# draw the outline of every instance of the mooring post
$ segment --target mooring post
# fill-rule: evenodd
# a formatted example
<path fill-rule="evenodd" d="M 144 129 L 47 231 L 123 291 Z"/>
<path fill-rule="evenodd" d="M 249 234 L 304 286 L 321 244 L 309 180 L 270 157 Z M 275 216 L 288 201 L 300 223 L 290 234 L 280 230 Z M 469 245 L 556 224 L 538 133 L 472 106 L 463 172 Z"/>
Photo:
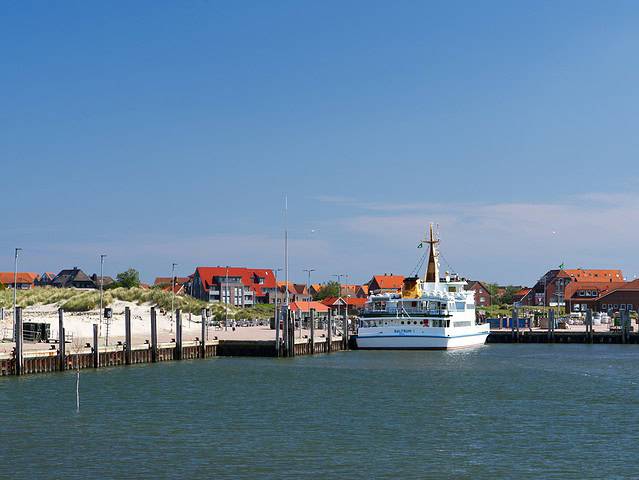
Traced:
<path fill-rule="evenodd" d="M 59 326 L 58 331 L 59 340 L 58 357 L 58 366 L 60 371 L 64 371 L 66 366 L 65 341 L 64 316 L 64 312 L 62 308 L 58 308 L 58 313 Z"/>
<path fill-rule="evenodd" d="M 311 347 L 311 354 L 315 354 L 315 309 L 311 307 L 310 312 L 310 321 L 311 325 L 310 325 Z"/>
<path fill-rule="evenodd" d="M 125 346 L 124 350 L 125 358 L 125 364 L 130 366 L 131 362 L 131 351 L 132 353 L 131 344 L 132 340 L 131 339 L 131 316 L 130 309 L 127 305 L 125 308 Z"/>
<path fill-rule="evenodd" d="M 343 350 L 348 350 L 348 319 L 346 313 L 344 314 L 343 323 Z"/>
<path fill-rule="evenodd" d="M 282 325 L 283 329 L 282 336 L 282 343 L 281 347 L 283 350 L 283 356 L 286 357 L 288 356 L 288 350 L 289 342 L 288 331 L 289 315 L 287 307 L 285 306 L 282 311 Z"/>
<path fill-rule="evenodd" d="M 513 332 L 515 339 L 516 342 L 519 342 L 520 338 L 519 318 L 518 313 L 518 309 L 515 307 L 512 312 Z"/>
<path fill-rule="evenodd" d="M 592 317 L 592 312 L 589 308 L 586 312 L 586 332 L 587 342 L 589 343 L 593 343 L 593 333 L 592 328 L 593 330 Z"/>
<path fill-rule="evenodd" d="M 20 376 L 23 370 L 23 334 L 22 311 L 22 307 L 15 307 L 15 339 L 16 343 L 15 354 L 15 375 Z"/>
<path fill-rule="evenodd" d="M 555 317 L 555 313 L 552 309 L 548 311 L 548 338 L 549 342 L 554 342 L 554 331 Z"/>
<path fill-rule="evenodd" d="M 176 321 L 176 339 L 175 356 L 176 360 L 182 360 L 182 321 L 180 309 L 176 309 L 175 315 Z"/>
<path fill-rule="evenodd" d="M 295 350 L 295 313 L 289 310 L 289 323 L 290 321 L 289 330 L 289 342 L 290 344 L 289 349 L 290 355 L 288 356 L 294 357 L 296 353 Z"/>
<path fill-rule="evenodd" d="M 331 311 L 330 307 L 328 311 L 327 324 L 327 353 L 330 353 L 332 350 L 332 318 Z"/>
<path fill-rule="evenodd" d="M 201 341 L 200 358 L 205 358 L 206 354 L 206 328 L 207 322 L 206 313 L 206 309 L 202 307 L 201 312 Z"/>
<path fill-rule="evenodd" d="M 93 349 L 92 353 L 93 361 L 93 367 L 98 369 L 99 365 L 99 360 L 98 337 L 98 324 L 93 324 Z"/>
<path fill-rule="evenodd" d="M 155 307 L 152 307 L 150 312 L 151 316 L 151 362 L 154 363 L 158 361 L 158 345 L 157 324 L 157 320 Z"/>
<path fill-rule="evenodd" d="M 622 330 L 622 343 L 627 343 L 629 326 L 629 319 L 630 319 L 628 311 L 625 310 L 621 312 Z"/>

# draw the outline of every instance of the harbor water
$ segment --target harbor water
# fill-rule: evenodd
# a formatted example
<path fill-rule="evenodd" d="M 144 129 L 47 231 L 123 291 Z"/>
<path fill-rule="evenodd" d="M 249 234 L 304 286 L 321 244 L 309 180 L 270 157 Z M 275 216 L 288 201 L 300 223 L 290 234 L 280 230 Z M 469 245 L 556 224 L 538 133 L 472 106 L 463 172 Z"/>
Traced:
<path fill-rule="evenodd" d="M 550 479 L 639 478 L 639 466 L 635 459 L 639 420 L 639 348 L 627 345 L 489 345 L 466 351 L 358 351 L 284 359 L 260 358 L 219 358 L 81 371 L 81 412 L 75 413 L 75 372 L 0 378 L 0 478 L 314 478 L 331 479 L 356 478 L 541 478 Z"/>

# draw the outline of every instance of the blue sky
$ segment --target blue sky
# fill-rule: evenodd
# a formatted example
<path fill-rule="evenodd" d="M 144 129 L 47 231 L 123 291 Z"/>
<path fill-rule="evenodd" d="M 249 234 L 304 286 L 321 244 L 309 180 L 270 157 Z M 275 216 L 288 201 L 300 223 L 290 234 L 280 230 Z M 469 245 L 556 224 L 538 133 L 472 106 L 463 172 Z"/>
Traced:
<path fill-rule="evenodd" d="M 283 194 L 288 194 L 292 279 L 304 280 L 303 268 L 315 267 L 318 281 L 345 272 L 355 281 L 367 281 L 372 273 L 411 273 L 421 253 L 415 248 L 429 222 L 439 223 L 446 269 L 489 281 L 529 284 L 555 265 L 622 268 L 631 279 L 639 270 L 635 238 L 639 235 L 638 96 L 639 3 L 584 1 L 536 2 L 330 2 L 8 2 L 0 18 L 0 175 L 3 192 L 0 270 L 13 270 L 13 247 L 24 247 L 20 270 L 54 271 L 77 264 L 90 274 L 97 269 L 99 253 L 107 253 L 106 273 L 114 274 L 133 265 L 146 281 L 168 272 L 173 261 L 185 275 L 199 265 L 282 267 Z"/>

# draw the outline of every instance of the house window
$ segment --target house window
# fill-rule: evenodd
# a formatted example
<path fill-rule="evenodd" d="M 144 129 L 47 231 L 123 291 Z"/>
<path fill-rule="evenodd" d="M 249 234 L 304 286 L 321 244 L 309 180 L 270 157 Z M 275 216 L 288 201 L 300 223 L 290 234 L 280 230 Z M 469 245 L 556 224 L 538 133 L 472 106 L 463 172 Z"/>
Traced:
<path fill-rule="evenodd" d="M 608 306 L 606 305 L 608 304 L 602 304 L 601 306 L 601 310 L 604 311 L 606 311 Z"/>
<path fill-rule="evenodd" d="M 620 306 L 620 310 L 625 311 L 625 306 L 626 308 L 625 304 L 621 304 Z"/>
<path fill-rule="evenodd" d="M 480 297 L 479 302 L 481 303 L 485 303 L 485 297 Z"/>
<path fill-rule="evenodd" d="M 618 310 L 619 309 L 619 305 L 618 304 L 614 304 L 613 308 L 614 310 Z"/>
<path fill-rule="evenodd" d="M 629 311 L 633 310 L 633 306 L 632 304 L 628 304 L 627 306 L 627 310 Z"/>

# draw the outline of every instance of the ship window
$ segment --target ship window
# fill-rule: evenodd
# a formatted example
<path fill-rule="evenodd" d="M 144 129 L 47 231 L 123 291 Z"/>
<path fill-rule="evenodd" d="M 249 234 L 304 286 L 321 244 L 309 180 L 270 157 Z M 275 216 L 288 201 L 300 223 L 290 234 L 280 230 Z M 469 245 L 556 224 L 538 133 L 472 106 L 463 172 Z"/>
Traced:
<path fill-rule="evenodd" d="M 456 304 L 456 310 L 459 311 L 464 311 L 465 307 L 465 302 L 455 302 Z"/>
<path fill-rule="evenodd" d="M 404 321 L 401 321 L 401 324 L 404 325 Z"/>

